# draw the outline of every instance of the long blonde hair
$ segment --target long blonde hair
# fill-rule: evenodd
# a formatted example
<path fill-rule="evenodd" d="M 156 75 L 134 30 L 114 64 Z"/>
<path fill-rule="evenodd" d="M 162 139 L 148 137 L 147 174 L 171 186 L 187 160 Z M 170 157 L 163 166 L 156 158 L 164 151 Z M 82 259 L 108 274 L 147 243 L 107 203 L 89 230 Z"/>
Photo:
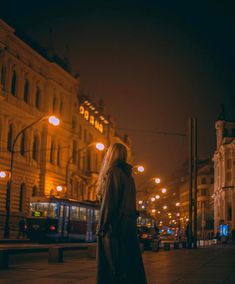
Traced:
<path fill-rule="evenodd" d="M 97 183 L 96 193 L 99 199 L 101 199 L 103 196 L 104 192 L 104 188 L 105 178 L 108 172 L 108 171 L 116 161 L 120 161 L 125 162 L 127 161 L 127 150 L 125 146 L 123 144 L 119 143 L 113 143 L 108 149 L 107 153 L 106 153 L 104 158 L 102 164 Z"/>

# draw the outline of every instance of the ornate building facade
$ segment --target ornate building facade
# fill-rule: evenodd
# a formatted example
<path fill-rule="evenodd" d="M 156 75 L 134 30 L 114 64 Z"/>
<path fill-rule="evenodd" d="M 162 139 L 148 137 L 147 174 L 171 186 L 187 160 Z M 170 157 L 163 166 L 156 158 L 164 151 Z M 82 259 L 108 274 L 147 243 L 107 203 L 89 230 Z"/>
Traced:
<path fill-rule="evenodd" d="M 18 230 L 18 223 L 21 218 L 28 215 L 30 202 L 32 198 L 47 196 L 56 196 L 60 198 L 69 198 L 77 200 L 96 200 L 94 189 L 96 180 L 104 153 L 99 152 L 94 148 L 95 142 L 101 142 L 107 147 L 114 142 L 121 142 L 128 148 L 129 160 L 132 160 L 131 143 L 128 137 L 121 138 L 116 132 L 114 123 L 110 117 L 105 115 L 100 107 L 95 104 L 89 97 L 79 96 L 79 79 L 71 75 L 62 61 L 56 60 L 40 50 L 34 49 L 19 38 L 13 29 L 0 19 L 0 171 L 6 172 L 6 177 L 0 178 L 0 236 L 2 238 L 6 211 L 6 189 L 9 185 L 11 152 L 14 139 L 23 129 L 33 123 L 36 123 L 18 136 L 14 151 L 14 163 L 11 175 L 12 182 L 10 199 L 11 229 L 14 236 Z M 46 118 L 52 114 L 59 117 L 61 123 L 56 127 L 49 124 Z"/>
<path fill-rule="evenodd" d="M 224 116 L 218 119 L 215 124 L 216 131 L 217 145 L 216 150 L 213 157 L 214 163 L 215 178 L 214 185 L 214 223 L 215 233 L 219 232 L 219 226 L 223 224 L 228 225 L 230 232 L 235 229 L 235 122 L 229 121 L 225 121 Z"/>
<path fill-rule="evenodd" d="M 213 197 L 212 199 L 213 191 L 214 178 L 213 167 L 213 163 L 209 160 L 199 160 L 198 163 L 197 186 L 197 216 L 198 238 L 207 239 L 210 233 L 213 232 Z M 189 179 L 188 174 L 185 174 L 189 165 L 185 164 L 184 174 L 181 177 L 178 184 L 179 190 L 180 214 L 181 229 L 186 230 L 186 226 L 188 222 L 189 214 Z"/>

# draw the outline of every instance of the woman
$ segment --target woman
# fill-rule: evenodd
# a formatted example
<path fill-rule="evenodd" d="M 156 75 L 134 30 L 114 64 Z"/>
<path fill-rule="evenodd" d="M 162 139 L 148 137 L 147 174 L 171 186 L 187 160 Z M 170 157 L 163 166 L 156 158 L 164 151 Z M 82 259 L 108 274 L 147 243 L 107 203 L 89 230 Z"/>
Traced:
<path fill-rule="evenodd" d="M 126 162 L 127 158 L 127 151 L 125 146 L 119 143 L 115 143 L 109 147 L 105 156 L 98 180 L 97 194 L 101 202 L 100 218 L 97 230 L 98 243 L 97 244 L 97 284 L 124 284 L 129 283 L 142 284 L 146 284 L 145 273 L 141 254 L 137 237 L 136 218 L 137 218 L 135 185 L 132 175 L 132 167 Z"/>

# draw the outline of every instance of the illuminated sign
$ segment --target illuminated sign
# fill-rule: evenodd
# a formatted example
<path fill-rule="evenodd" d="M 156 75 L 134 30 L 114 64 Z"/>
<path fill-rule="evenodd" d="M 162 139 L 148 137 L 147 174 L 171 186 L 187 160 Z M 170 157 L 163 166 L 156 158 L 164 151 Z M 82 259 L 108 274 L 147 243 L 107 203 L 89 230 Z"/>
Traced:
<path fill-rule="evenodd" d="M 103 124 L 98 121 L 93 114 L 89 114 L 91 113 L 87 110 L 86 110 L 84 106 L 80 106 L 79 110 L 81 115 L 93 126 L 101 133 L 103 133 Z"/>
<path fill-rule="evenodd" d="M 42 212 L 38 211 L 34 211 L 33 213 L 32 211 L 32 215 L 35 217 L 41 217 L 42 216 Z"/>

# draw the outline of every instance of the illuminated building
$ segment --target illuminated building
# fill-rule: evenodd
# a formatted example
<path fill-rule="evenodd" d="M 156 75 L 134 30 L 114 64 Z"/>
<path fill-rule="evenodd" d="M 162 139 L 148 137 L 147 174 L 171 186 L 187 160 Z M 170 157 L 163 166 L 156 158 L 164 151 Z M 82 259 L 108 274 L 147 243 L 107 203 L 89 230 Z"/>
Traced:
<path fill-rule="evenodd" d="M 197 201 L 197 207 L 198 237 L 203 239 L 208 237 L 208 233 L 211 233 L 213 230 L 213 198 L 212 200 L 214 178 L 213 169 L 213 165 L 211 160 L 199 160 L 198 163 L 197 189 L 198 190 Z M 186 227 L 189 215 L 189 178 L 187 173 L 188 171 L 188 165 L 186 162 L 182 169 L 181 176 L 178 183 L 179 197 L 179 209 L 181 220 L 181 228 L 186 230 Z"/>
<path fill-rule="evenodd" d="M 217 145 L 216 150 L 213 156 L 215 177 L 214 184 L 214 231 L 215 233 L 219 232 L 219 227 L 223 224 L 228 226 L 230 232 L 235 229 L 235 121 L 225 121 L 224 116 L 218 119 L 215 124 L 216 131 Z"/>
<path fill-rule="evenodd" d="M 59 116 L 61 123 L 56 129 L 43 121 L 26 130 L 19 138 L 14 155 L 13 179 L 11 199 L 11 223 L 12 237 L 18 233 L 18 223 L 21 218 L 28 215 L 30 200 L 48 196 L 56 196 L 60 198 L 68 198 L 78 200 L 95 200 L 95 184 L 103 156 L 93 146 L 85 147 L 94 142 L 101 142 L 107 147 L 114 142 L 124 143 L 128 149 L 129 160 L 132 159 L 130 140 L 127 136 L 123 138 L 116 133 L 115 126 L 111 118 L 105 115 L 100 107 L 93 103 L 91 99 L 79 95 L 79 79 L 70 74 L 66 65 L 59 58 L 51 57 L 41 49 L 32 49 L 31 43 L 27 44 L 18 37 L 13 29 L 0 19 L 0 170 L 9 172 L 12 142 L 16 135 L 26 126 L 43 116 L 53 114 Z M 0 236 L 1 238 L 4 225 L 6 202 L 6 190 L 8 179 L 0 178 Z"/>

